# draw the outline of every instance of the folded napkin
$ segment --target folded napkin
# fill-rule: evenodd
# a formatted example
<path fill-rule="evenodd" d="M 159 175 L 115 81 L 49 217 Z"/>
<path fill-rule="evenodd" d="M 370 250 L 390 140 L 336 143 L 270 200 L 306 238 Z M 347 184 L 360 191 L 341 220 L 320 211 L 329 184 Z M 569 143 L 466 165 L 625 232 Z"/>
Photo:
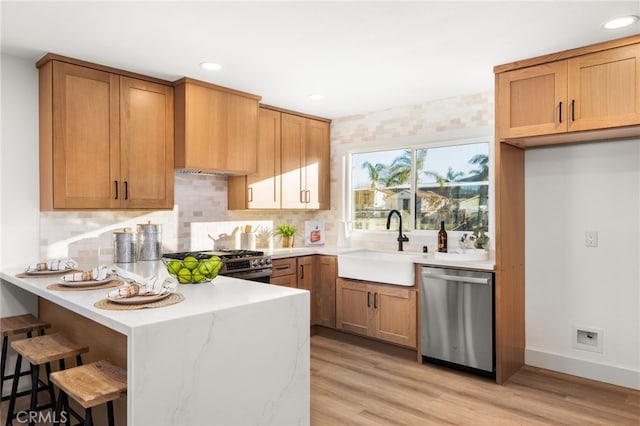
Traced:
<path fill-rule="evenodd" d="M 122 269 L 116 266 L 115 271 L 117 275 L 128 282 L 128 284 L 124 286 L 108 292 L 108 298 L 117 299 L 138 296 L 149 296 L 158 295 L 170 290 L 176 286 L 175 280 L 168 278 L 164 280 L 160 280 L 155 276 L 148 277 L 146 278 Z"/>
<path fill-rule="evenodd" d="M 63 258 L 59 259 L 54 259 L 44 262 L 40 262 L 33 266 L 28 266 L 26 271 L 63 271 L 76 268 L 78 266 L 76 261 L 70 258 Z"/>
<path fill-rule="evenodd" d="M 105 265 L 101 265 L 88 271 L 82 271 L 76 272 L 62 276 L 61 279 L 68 282 L 91 281 L 93 280 L 98 281 L 106 279 L 110 275 L 114 274 L 115 270 L 111 267 Z"/>

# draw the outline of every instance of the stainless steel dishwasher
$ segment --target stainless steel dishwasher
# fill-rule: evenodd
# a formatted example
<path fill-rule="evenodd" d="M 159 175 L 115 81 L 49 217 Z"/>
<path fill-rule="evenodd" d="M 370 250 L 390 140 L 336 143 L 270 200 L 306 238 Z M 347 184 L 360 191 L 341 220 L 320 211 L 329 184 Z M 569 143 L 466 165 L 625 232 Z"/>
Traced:
<path fill-rule="evenodd" d="M 425 266 L 422 270 L 421 321 L 421 351 L 424 361 L 454 366 L 490 377 L 495 377 L 494 309 L 494 296 L 493 273 Z"/>

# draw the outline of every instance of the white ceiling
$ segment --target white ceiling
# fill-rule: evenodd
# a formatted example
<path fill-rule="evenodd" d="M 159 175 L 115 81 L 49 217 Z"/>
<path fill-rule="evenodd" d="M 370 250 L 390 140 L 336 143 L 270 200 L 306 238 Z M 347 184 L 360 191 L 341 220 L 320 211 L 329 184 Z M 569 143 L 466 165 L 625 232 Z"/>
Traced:
<path fill-rule="evenodd" d="M 39 2 L 2 0 L 1 52 L 35 60 L 50 52 L 170 80 L 186 76 L 260 95 L 264 103 L 330 118 L 335 118 L 432 100 L 493 90 L 493 66 L 522 59 L 640 33 L 640 23 L 623 30 L 607 31 L 600 27 L 606 19 L 627 14 L 640 15 L 640 1 L 516 1 L 328 2 L 209 1 L 189 2 L 146 1 L 142 2 Z M 217 72 L 205 72 L 198 67 L 203 60 L 220 63 L 224 68 Z M 324 94 L 325 100 L 309 101 L 310 94 Z"/>

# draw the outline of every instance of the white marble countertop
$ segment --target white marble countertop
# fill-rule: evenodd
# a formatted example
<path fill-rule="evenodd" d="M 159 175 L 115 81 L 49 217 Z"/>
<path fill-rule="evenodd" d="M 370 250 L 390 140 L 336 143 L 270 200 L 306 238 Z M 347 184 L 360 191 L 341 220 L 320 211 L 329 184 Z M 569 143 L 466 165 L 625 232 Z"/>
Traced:
<path fill-rule="evenodd" d="M 435 259 L 433 253 L 424 254 L 419 252 L 407 252 L 402 252 L 407 255 L 408 260 L 414 263 L 429 266 L 437 266 L 453 268 L 458 268 L 488 271 L 493 271 L 495 268 L 495 258 L 491 255 L 488 260 L 478 261 L 459 261 Z M 302 256 L 315 254 L 336 256 L 340 254 L 365 249 L 356 247 L 344 248 L 333 246 L 311 246 L 298 248 L 282 249 L 266 250 L 265 254 L 271 255 L 273 259 Z M 383 251 L 390 251 L 388 250 L 380 250 L 373 248 L 370 250 Z"/>
<path fill-rule="evenodd" d="M 179 303 L 161 308 L 121 311 L 101 309 L 94 307 L 94 303 L 106 297 L 107 292 L 114 289 L 74 291 L 56 291 L 45 288 L 50 284 L 61 281 L 59 277 L 17 278 L 15 275 L 25 271 L 19 267 L 0 271 L 1 278 L 23 289 L 126 335 L 130 335 L 134 328 L 233 308 L 240 307 L 297 294 L 306 291 L 280 286 L 276 286 L 222 276 L 217 277 L 209 283 L 191 284 L 178 284 L 177 291 L 185 295 L 185 300 Z M 140 269 L 147 271 L 155 271 L 161 277 L 168 276 L 164 265 L 159 261 L 147 261 L 127 265 L 128 269 L 138 273 Z"/>

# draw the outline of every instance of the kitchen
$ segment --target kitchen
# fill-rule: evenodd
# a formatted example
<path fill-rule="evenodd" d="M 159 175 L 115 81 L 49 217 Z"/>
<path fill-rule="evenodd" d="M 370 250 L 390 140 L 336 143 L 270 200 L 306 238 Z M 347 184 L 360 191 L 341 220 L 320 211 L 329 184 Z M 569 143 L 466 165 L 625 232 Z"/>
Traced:
<path fill-rule="evenodd" d="M 195 227 L 228 222 L 236 224 L 295 223 L 302 229 L 306 220 L 323 220 L 326 226 L 327 246 L 338 244 L 342 201 L 340 187 L 342 180 L 338 157 L 340 153 L 359 145 L 388 146 L 394 134 L 401 134 L 405 140 L 459 140 L 486 137 L 493 132 L 493 90 L 491 86 L 481 93 L 471 92 L 453 96 L 453 90 L 431 101 L 416 100 L 405 104 L 419 106 L 384 109 L 393 103 L 373 109 L 368 107 L 360 111 L 379 111 L 357 116 L 332 116 L 332 167 L 331 210 L 317 212 L 257 211 L 226 211 L 226 179 L 219 176 L 175 175 L 175 210 L 170 212 L 40 212 L 38 208 L 38 161 L 23 163 L 14 159 L 38 158 L 37 100 L 37 72 L 33 61 L 5 54 L 3 48 L 2 222 L 3 266 L 33 261 L 42 256 L 49 257 L 63 255 L 68 245 L 71 255 L 101 256 L 97 249 L 111 247 L 111 232 L 117 228 L 151 220 L 163 223 L 166 247 L 176 251 L 189 249 Z M 638 376 L 638 271 L 628 266 L 637 263 L 637 195 L 637 144 L 625 142 L 613 148 L 589 145 L 589 159 L 613 173 L 618 170 L 617 165 L 623 160 L 630 175 L 615 180 L 627 197 L 591 205 L 591 192 L 615 195 L 604 188 L 601 176 L 588 173 L 588 162 L 578 164 L 575 179 L 589 178 L 587 188 L 563 188 L 573 195 L 561 204 L 574 220 L 572 226 L 600 230 L 600 245 L 608 243 L 615 247 L 629 247 L 618 254 L 631 257 L 632 261 L 621 261 L 615 253 L 604 259 L 597 255 L 605 250 L 587 252 L 583 255 L 574 250 L 567 264 L 541 257 L 544 249 L 527 258 L 527 273 L 544 275 L 527 277 L 538 284 L 527 287 L 527 363 L 589 377 L 594 370 L 600 376 L 591 378 L 607 381 L 616 376 L 627 377 L 632 387 Z M 551 150 L 528 151 L 527 173 L 534 173 L 527 181 L 527 197 L 534 196 L 530 203 L 545 199 L 550 184 L 543 182 L 533 187 L 530 183 L 542 178 L 551 160 L 557 159 L 557 173 L 566 173 L 562 166 L 587 153 L 569 147 Z M 605 354 L 579 352 L 566 348 L 568 330 L 576 320 L 567 317 L 562 324 L 555 323 L 571 310 L 581 325 L 604 329 L 607 335 Z M 550 228 L 555 223 L 554 218 L 535 214 L 536 222 L 527 225 L 527 244 L 533 244 L 534 235 L 541 239 L 531 249 L 545 247 L 544 235 L 564 235 L 569 249 L 569 234 L 562 230 Z M 601 276 L 602 285 L 588 277 L 616 270 L 616 279 L 627 284 L 616 295 L 606 290 L 611 279 Z M 419 251 L 424 243 L 431 243 L 433 237 L 411 232 L 407 250 Z M 377 242 L 387 249 L 396 249 L 395 234 L 377 236 Z M 562 277 L 571 284 L 565 287 L 545 278 L 548 272 Z M 605 231 L 605 223 L 613 227 L 618 223 L 628 223 L 631 229 Z M 204 238 L 194 249 L 208 248 L 210 243 L 203 232 L 197 232 L 197 238 Z M 590 273 L 579 268 L 585 263 L 598 264 L 599 269 Z M 593 42 L 633 34 L 596 35 Z M 614 222 L 606 205 L 621 205 Z M 586 210 L 598 215 L 588 218 L 592 223 L 580 223 Z M 524 57 L 517 55 L 491 63 L 491 66 Z M 564 48 L 576 47 L 589 43 L 569 43 Z M 563 49 L 543 49 L 539 55 Z M 565 276 L 566 271 L 576 271 L 576 276 Z M 219 234 L 230 231 L 222 228 Z"/>

